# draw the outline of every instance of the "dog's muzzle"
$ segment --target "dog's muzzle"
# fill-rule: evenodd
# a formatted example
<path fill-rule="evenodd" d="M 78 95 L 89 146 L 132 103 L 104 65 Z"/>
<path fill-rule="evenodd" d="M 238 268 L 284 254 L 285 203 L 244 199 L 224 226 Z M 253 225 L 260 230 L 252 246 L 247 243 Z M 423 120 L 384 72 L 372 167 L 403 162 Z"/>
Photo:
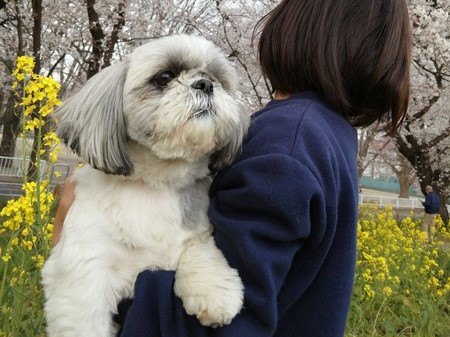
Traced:
<path fill-rule="evenodd" d="M 208 80 L 204 79 L 202 79 L 200 80 L 195 82 L 190 86 L 193 88 L 199 90 L 203 92 L 209 96 L 213 94 L 214 92 L 214 86 L 212 82 Z"/>

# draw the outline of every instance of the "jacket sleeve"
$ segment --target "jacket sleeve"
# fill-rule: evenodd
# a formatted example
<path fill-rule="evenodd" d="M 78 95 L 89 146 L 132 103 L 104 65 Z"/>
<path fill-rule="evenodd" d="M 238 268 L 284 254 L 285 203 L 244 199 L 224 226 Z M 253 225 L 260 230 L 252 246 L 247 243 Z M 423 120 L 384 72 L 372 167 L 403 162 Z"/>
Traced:
<path fill-rule="evenodd" d="M 432 206 L 432 198 L 431 194 L 427 194 L 425 198 L 425 202 L 423 204 L 424 206 L 429 208 L 430 207 Z"/>
<path fill-rule="evenodd" d="M 239 315 L 227 326 L 216 329 L 202 327 L 195 317 L 188 316 L 185 312 L 180 299 L 175 296 L 173 291 L 174 273 L 161 271 L 141 273 L 136 281 L 134 302 L 129 309 L 123 328 L 122 337 L 155 336 L 153 337 L 204 336 L 234 336 L 259 337 L 272 336 L 276 328 L 278 318 L 277 297 L 294 258 L 311 232 L 310 210 L 313 204 L 324 204 L 321 186 L 308 168 L 290 156 L 278 154 L 272 154 L 242 160 L 218 175 L 211 186 L 211 203 L 208 216 L 214 225 L 214 237 L 217 245 L 223 252 L 230 265 L 238 270 L 245 287 L 244 307 Z M 315 207 L 314 212 L 325 212 L 325 207 Z"/>

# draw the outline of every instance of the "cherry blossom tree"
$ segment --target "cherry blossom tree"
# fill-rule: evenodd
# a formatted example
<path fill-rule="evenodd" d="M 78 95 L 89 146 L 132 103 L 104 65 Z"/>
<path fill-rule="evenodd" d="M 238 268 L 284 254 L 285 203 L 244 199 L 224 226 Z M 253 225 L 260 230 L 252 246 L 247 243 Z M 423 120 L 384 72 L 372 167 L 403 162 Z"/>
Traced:
<path fill-rule="evenodd" d="M 62 84 L 61 93 L 65 95 L 70 93 L 101 69 L 122 58 L 134 48 L 153 38 L 179 33 L 200 34 L 212 40 L 222 48 L 238 70 L 241 86 L 240 97 L 254 112 L 272 98 L 270 85 L 261 74 L 257 56 L 258 31 L 254 25 L 277 4 L 280 0 L 107 0 L 16 0 L 6 1 L 0 0 L 0 42 L 4 47 L 0 49 L 0 109 L 4 131 L 0 154 L 13 154 L 15 128 L 13 97 L 9 89 L 11 82 L 9 75 L 12 71 L 16 57 L 23 54 L 33 54 L 39 57 L 41 73 L 55 76 Z M 403 127 L 395 137 L 395 143 L 399 151 L 410 163 L 419 177 L 422 189 L 428 184 L 433 185 L 443 201 L 450 195 L 450 82 L 450 41 L 449 26 L 450 0 L 409 0 L 414 43 L 412 71 L 412 88 L 410 108 Z M 377 152 L 370 149 L 371 140 L 379 144 L 379 135 L 371 129 L 361 132 L 360 145 L 360 173 Z M 442 215 L 447 219 L 444 206 Z M 32 34 L 40 29 L 42 34 Z"/>
<path fill-rule="evenodd" d="M 29 30 L 30 20 L 24 13 L 31 12 L 32 10 L 30 5 L 22 4 L 21 1 L 16 0 L 14 1 L 0 3 L 0 34 L 3 46 L 0 50 L 0 71 L 2 75 L 0 79 L 0 101 L 3 129 L 3 134 L 2 141 L 0 145 L 0 155 L 13 156 L 15 148 L 15 135 L 17 132 L 19 124 L 19 120 L 15 112 L 14 102 L 15 98 L 12 91 L 10 89 L 12 82 L 11 74 L 15 66 L 14 62 L 17 57 L 22 55 L 28 46 L 25 31 Z"/>
<path fill-rule="evenodd" d="M 417 181 L 416 173 L 410 162 L 402 155 L 396 147 L 393 141 L 390 138 L 384 149 L 379 153 L 379 157 L 384 165 L 395 175 L 399 183 L 400 191 L 399 198 L 409 199 L 409 190 L 412 185 Z"/>
<path fill-rule="evenodd" d="M 239 0 L 223 1 L 218 0 L 214 1 L 219 16 L 219 24 L 214 41 L 223 48 L 239 70 L 242 94 L 243 100 L 254 110 L 260 109 L 269 99 L 273 98 L 270 86 L 266 79 L 262 76 L 257 53 L 258 29 L 256 25 L 260 19 L 268 13 L 279 1 L 253 1 Z"/>
<path fill-rule="evenodd" d="M 415 0 L 410 2 L 410 13 L 412 21 L 413 43 L 412 88 L 410 107 L 402 129 L 395 138 L 398 149 L 408 160 L 417 172 L 423 193 L 427 185 L 432 185 L 437 193 L 441 196 L 441 215 L 448 222 L 448 214 L 445 204 L 450 194 L 450 36 L 449 32 L 450 22 L 450 0 Z"/>
<path fill-rule="evenodd" d="M 380 135 L 380 132 L 376 125 L 369 127 L 363 129 L 358 132 L 358 149 L 359 147 L 358 156 L 358 177 L 361 178 L 369 166 L 374 164 L 374 163 L 383 151 L 385 151 L 386 146 L 389 144 L 390 140 Z"/>

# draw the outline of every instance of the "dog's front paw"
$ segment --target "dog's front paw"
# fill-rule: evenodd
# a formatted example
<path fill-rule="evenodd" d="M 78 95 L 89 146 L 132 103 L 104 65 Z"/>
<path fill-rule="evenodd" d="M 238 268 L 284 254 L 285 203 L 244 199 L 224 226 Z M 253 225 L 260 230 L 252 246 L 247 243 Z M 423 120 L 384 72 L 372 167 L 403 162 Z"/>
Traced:
<path fill-rule="evenodd" d="M 230 324 L 231 320 L 240 312 L 243 302 L 243 285 L 236 271 L 227 266 L 227 275 L 207 275 L 204 273 L 194 274 L 196 273 L 186 274 L 177 276 L 175 283 L 175 293 L 182 299 L 185 310 L 190 315 L 195 315 L 199 320 L 202 325 L 214 327 Z"/>
<path fill-rule="evenodd" d="M 244 288 L 241 280 L 236 270 L 231 268 L 228 264 L 220 250 L 216 247 L 212 238 L 209 238 L 201 242 L 197 241 L 190 244 L 180 258 L 176 274 L 174 289 L 176 294 L 182 299 L 187 313 L 191 315 L 195 315 L 200 321 L 202 325 L 216 327 L 229 324 L 234 317 L 239 313 L 242 307 Z"/>

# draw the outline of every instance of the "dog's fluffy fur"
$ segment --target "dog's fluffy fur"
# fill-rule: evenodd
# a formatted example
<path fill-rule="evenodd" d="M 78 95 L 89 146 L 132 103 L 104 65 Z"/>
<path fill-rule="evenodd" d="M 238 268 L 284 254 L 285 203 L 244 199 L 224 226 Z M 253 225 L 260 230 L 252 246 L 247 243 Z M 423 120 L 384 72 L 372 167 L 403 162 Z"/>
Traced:
<path fill-rule="evenodd" d="M 248 124 L 248 116 L 244 108 L 233 98 L 236 88 L 236 73 L 219 49 L 205 39 L 192 36 L 175 36 L 155 40 L 138 48 L 123 61 L 104 70 L 95 76 L 74 96 L 65 102 L 57 114 L 60 135 L 88 164 L 73 176 L 76 182 L 75 200 L 65 220 L 61 238 L 44 267 L 43 276 L 46 298 L 46 310 L 49 337 L 108 337 L 115 334 L 111 318 L 121 298 L 133 297 L 135 277 L 143 270 L 176 270 L 175 292 L 182 300 L 187 313 L 198 317 L 202 324 L 216 326 L 229 323 L 240 310 L 243 300 L 243 286 L 236 270 L 230 268 L 222 254 L 216 247 L 211 234 L 212 228 L 207 217 L 209 178 L 209 167 L 220 168 L 230 163 L 239 149 Z"/>

